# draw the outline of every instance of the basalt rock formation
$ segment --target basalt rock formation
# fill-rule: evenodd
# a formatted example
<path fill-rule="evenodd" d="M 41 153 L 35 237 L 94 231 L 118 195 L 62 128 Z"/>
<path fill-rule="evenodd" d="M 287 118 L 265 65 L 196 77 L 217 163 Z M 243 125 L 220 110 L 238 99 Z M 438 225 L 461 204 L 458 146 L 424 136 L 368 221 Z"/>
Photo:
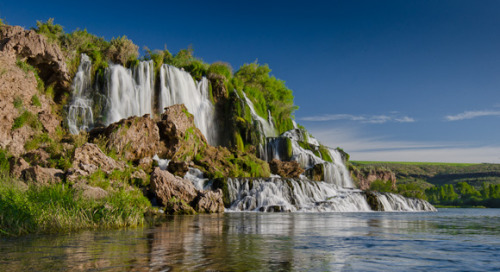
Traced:
<path fill-rule="evenodd" d="M 0 51 L 7 52 L 14 54 L 20 59 L 35 67 L 40 71 L 39 75 L 44 81 L 47 86 L 54 85 L 56 89 L 63 90 L 68 90 L 71 80 L 65 61 L 64 55 L 57 44 L 49 42 L 46 37 L 37 33 L 33 30 L 25 30 L 21 27 L 4 25 L 0 27 Z"/>

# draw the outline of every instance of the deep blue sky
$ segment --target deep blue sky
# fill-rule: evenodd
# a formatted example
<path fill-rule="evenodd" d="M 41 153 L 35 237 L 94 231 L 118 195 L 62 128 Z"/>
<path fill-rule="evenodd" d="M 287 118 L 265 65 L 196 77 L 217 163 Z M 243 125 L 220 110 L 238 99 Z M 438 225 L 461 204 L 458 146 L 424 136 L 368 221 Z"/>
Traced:
<path fill-rule="evenodd" d="M 453 162 L 500 162 L 500 91 L 500 1 L 441 1 L 400 1 L 158 1 L 158 3 L 121 1 L 113 3 L 106 1 L 1 1 L 0 16 L 10 24 L 33 27 L 38 19 L 44 21 L 51 17 L 68 32 L 80 28 L 107 39 L 123 35 L 127 36 L 142 48 L 163 49 L 165 45 L 173 53 L 192 45 L 196 56 L 209 63 L 217 61 L 229 62 L 236 70 L 241 64 L 256 61 L 269 64 L 273 75 L 286 81 L 287 86 L 294 91 L 295 102 L 300 108 L 296 113 L 296 120 L 327 145 L 343 147 L 356 160 L 448 161 Z"/>

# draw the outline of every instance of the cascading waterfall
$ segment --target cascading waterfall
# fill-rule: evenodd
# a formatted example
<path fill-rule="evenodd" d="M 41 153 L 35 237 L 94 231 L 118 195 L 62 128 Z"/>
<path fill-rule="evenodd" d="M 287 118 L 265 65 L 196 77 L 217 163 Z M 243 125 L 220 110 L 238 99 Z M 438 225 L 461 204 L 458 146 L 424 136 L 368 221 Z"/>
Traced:
<path fill-rule="evenodd" d="M 276 130 L 270 113 L 268 110 L 268 120 L 265 119 L 258 115 L 255 110 L 254 106 L 252 102 L 246 95 L 243 91 L 242 93 L 244 97 L 245 104 L 246 103 L 250 109 L 252 118 L 258 123 L 261 131 L 262 131 L 265 138 L 270 137 L 275 137 L 276 135 Z"/>
<path fill-rule="evenodd" d="M 306 180 L 273 178 L 243 179 L 229 178 L 227 181 L 229 198 L 231 205 L 228 211 L 253 211 L 276 212 L 292 212 L 296 211 L 305 212 L 365 212 L 372 211 L 367 201 L 364 193 L 360 190 L 342 189 L 330 183 L 324 182 L 317 182 Z M 383 204 L 384 211 L 435 211 L 435 208 L 426 201 L 418 199 L 409 199 L 393 194 L 377 194 L 377 198 L 380 202 L 384 201 L 388 203 Z M 390 202 L 387 198 L 391 198 Z"/>
<path fill-rule="evenodd" d="M 105 74 L 106 78 L 106 92 L 108 101 L 106 118 L 104 123 L 107 125 L 132 116 L 140 116 L 153 113 L 154 85 L 154 65 L 153 61 L 143 61 L 132 69 L 127 69 L 120 65 L 110 65 Z"/>
<path fill-rule="evenodd" d="M 92 91 L 91 72 L 92 66 L 90 58 L 86 54 L 82 54 L 80 63 L 72 85 L 73 92 L 71 101 L 68 108 L 68 114 L 67 119 L 69 130 L 71 134 L 77 134 L 82 130 L 87 130 L 91 128 L 94 122 L 93 118 L 91 93 Z"/>
<path fill-rule="evenodd" d="M 213 145 L 217 145 L 217 134 L 215 122 L 215 112 L 214 107 L 210 99 L 209 92 L 208 80 L 205 78 L 196 83 L 189 73 L 169 65 L 162 65 L 160 72 L 160 87 L 159 108 L 161 112 L 166 107 L 178 104 L 184 104 L 190 113 L 194 115 L 194 121 L 196 126 L 203 134 L 206 138 L 209 144 Z"/>
<path fill-rule="evenodd" d="M 307 143 L 318 150 L 320 145 L 318 141 L 310 135 L 305 136 L 305 132 L 298 129 L 295 129 L 284 133 L 279 137 L 270 139 L 266 145 L 267 152 L 266 159 L 269 161 L 273 159 L 284 160 L 290 160 L 297 161 L 303 169 L 307 169 L 311 168 L 318 164 L 322 165 L 324 177 L 324 181 L 330 183 L 334 184 L 343 188 L 354 188 L 349 172 L 344 164 L 340 153 L 336 150 L 329 148 L 327 150 L 333 162 L 329 162 L 319 157 L 312 151 L 304 148 L 300 146 L 299 142 L 303 142 Z M 285 157 L 289 155 L 287 150 L 289 143 L 291 146 L 292 156 L 289 158 Z"/>

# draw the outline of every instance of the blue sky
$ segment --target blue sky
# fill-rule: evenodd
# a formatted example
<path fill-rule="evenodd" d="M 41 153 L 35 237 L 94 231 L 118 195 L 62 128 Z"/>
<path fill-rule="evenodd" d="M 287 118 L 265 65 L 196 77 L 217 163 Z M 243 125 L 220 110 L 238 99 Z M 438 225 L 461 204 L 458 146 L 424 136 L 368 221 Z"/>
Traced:
<path fill-rule="evenodd" d="M 273 75 L 286 81 L 287 86 L 294 91 L 295 103 L 300 107 L 296 114 L 296 121 L 303 125 L 323 143 L 333 147 L 341 146 L 356 160 L 473 162 L 500 162 L 500 34 L 500 1 L 431 1 L 420 0 L 414 1 L 172 1 L 144 2 L 145 6 L 138 2 L 85 1 L 78 4 L 71 1 L 1 1 L 0 16 L 10 24 L 32 27 L 40 20 L 55 18 L 55 22 L 64 26 L 67 32 L 80 28 L 107 39 L 126 35 L 142 48 L 162 49 L 166 46 L 172 53 L 192 45 L 196 56 L 207 62 L 227 61 L 236 69 L 243 64 L 255 61 L 269 64 Z"/>

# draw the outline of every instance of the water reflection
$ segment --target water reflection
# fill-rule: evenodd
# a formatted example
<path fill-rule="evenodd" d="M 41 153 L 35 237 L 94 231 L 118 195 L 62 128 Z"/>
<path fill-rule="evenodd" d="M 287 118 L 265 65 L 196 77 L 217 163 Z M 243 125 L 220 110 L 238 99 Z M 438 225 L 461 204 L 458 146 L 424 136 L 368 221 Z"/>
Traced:
<path fill-rule="evenodd" d="M 500 210 L 480 211 L 446 210 L 438 213 L 297 213 L 275 214 L 249 213 L 229 213 L 222 215 L 174 216 L 162 225 L 152 228 L 113 231 L 83 232 L 75 234 L 32 236 L 17 238 L 2 238 L 0 246 L 0 271 L 57 271 L 61 270 L 82 271 L 95 270 L 118 271 L 275 271 L 306 270 L 310 271 L 405 270 L 454 270 L 458 269 L 473 270 L 493 270 L 500 267 L 495 261 L 500 251 Z"/>

